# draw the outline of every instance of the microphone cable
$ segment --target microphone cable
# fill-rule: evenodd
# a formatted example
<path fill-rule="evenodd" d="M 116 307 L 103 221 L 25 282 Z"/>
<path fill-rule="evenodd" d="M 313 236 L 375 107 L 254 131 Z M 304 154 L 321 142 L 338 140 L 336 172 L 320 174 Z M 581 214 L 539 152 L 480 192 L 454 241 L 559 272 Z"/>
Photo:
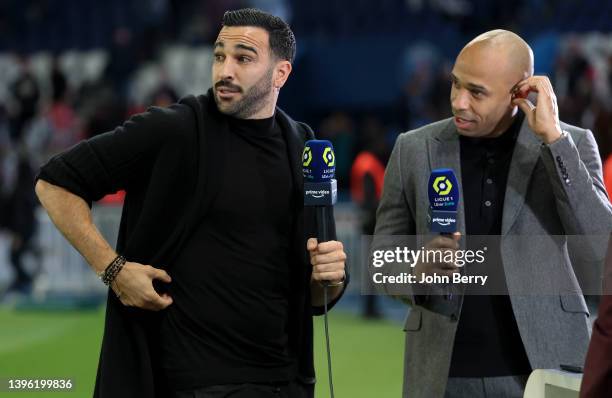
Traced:
<path fill-rule="evenodd" d="M 328 320 L 328 287 L 327 283 L 323 283 L 324 313 L 324 328 L 325 332 L 326 348 L 328 368 L 328 376 L 330 392 L 330 398 L 334 398 L 334 392 L 332 374 L 332 368 L 331 355 L 330 342 Z"/>

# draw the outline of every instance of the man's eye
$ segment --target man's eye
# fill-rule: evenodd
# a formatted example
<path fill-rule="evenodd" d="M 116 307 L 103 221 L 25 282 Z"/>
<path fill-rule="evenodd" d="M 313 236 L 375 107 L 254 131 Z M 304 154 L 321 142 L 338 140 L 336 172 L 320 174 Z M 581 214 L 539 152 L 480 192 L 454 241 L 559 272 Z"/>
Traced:
<path fill-rule="evenodd" d="M 214 55 L 215 61 L 219 62 L 224 60 L 224 55 L 220 54 L 216 54 Z"/>
<path fill-rule="evenodd" d="M 245 56 L 241 56 L 238 58 L 239 62 L 244 63 L 249 62 L 251 61 L 250 57 Z"/>
<path fill-rule="evenodd" d="M 483 96 L 483 92 L 477 91 L 472 91 L 472 95 L 476 98 L 479 98 Z"/>

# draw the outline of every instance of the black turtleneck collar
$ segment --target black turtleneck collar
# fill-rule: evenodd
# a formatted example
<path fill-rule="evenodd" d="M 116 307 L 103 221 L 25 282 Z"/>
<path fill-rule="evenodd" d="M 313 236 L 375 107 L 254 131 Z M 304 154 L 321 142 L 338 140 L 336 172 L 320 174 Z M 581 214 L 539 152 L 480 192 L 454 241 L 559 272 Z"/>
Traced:
<path fill-rule="evenodd" d="M 498 137 L 490 138 L 474 137 L 460 136 L 462 146 L 475 147 L 473 146 L 482 147 L 493 151 L 507 149 L 514 146 L 524 119 L 524 114 L 519 111 L 514 120 L 508 129 Z"/>
<path fill-rule="evenodd" d="M 275 121 L 275 115 L 271 117 L 262 119 L 241 119 L 233 117 L 228 117 L 228 121 L 230 130 L 243 134 L 254 136 L 260 136 L 264 137 L 279 134 L 280 132 Z"/>

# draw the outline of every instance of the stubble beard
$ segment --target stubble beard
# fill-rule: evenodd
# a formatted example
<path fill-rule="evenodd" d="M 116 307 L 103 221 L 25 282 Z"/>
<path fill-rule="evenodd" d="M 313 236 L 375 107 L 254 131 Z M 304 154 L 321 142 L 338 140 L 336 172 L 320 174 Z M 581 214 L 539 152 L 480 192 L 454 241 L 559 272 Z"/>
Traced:
<path fill-rule="evenodd" d="M 226 115 L 241 119 L 247 119 L 262 110 L 268 103 L 271 99 L 269 98 L 272 91 L 272 86 L 273 68 L 269 68 L 265 75 L 252 86 L 248 91 L 244 93 L 242 99 L 239 100 L 232 103 L 225 103 L 218 98 L 216 91 L 214 91 L 214 96 L 217 106 L 222 113 Z"/>

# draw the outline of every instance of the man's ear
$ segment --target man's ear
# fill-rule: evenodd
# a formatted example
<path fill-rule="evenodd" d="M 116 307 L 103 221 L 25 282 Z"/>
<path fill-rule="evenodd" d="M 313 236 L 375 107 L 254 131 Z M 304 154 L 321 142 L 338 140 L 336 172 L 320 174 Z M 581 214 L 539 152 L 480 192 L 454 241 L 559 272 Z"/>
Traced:
<path fill-rule="evenodd" d="M 292 65 L 289 61 L 283 60 L 278 62 L 275 68 L 275 71 L 273 84 L 274 88 L 279 89 L 283 87 L 289 76 L 292 70 Z"/>

